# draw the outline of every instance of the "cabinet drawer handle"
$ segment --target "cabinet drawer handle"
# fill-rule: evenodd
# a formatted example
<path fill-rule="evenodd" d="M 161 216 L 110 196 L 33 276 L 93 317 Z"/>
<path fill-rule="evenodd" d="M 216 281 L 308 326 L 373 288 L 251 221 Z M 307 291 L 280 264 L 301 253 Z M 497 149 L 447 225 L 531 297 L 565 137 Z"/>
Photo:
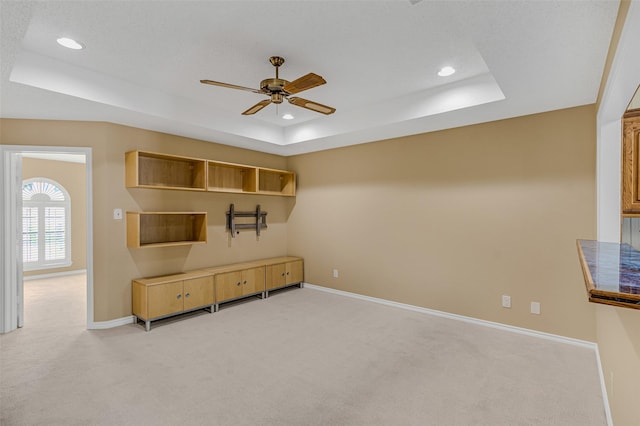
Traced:
<path fill-rule="evenodd" d="M 290 275 L 290 272 L 286 272 L 286 275 Z"/>
<path fill-rule="evenodd" d="M 240 286 L 241 284 L 241 282 L 237 282 L 237 286 Z"/>
<path fill-rule="evenodd" d="M 244 284 L 248 283 L 247 282 L 246 279 L 243 283 Z"/>
<path fill-rule="evenodd" d="M 178 294 L 177 297 L 177 299 L 181 299 L 182 295 L 180 294 Z"/>
<path fill-rule="evenodd" d="M 190 294 L 188 291 L 186 294 L 185 292 L 185 297 L 189 297 L 190 295 Z"/>
<path fill-rule="evenodd" d="M 284 271 L 281 275 L 281 276 L 285 276 L 285 275 Z"/>

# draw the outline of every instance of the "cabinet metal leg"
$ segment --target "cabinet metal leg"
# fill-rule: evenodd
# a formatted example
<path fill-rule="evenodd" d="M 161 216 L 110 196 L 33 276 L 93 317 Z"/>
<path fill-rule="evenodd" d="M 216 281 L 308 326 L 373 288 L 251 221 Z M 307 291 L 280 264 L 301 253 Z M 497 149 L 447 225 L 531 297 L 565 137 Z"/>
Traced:
<path fill-rule="evenodd" d="M 214 306 L 214 312 L 218 312 L 219 310 L 219 305 L 217 302 Z"/>
<path fill-rule="evenodd" d="M 151 321 L 147 320 L 146 322 L 145 320 L 145 328 L 148 333 L 150 331 Z"/>

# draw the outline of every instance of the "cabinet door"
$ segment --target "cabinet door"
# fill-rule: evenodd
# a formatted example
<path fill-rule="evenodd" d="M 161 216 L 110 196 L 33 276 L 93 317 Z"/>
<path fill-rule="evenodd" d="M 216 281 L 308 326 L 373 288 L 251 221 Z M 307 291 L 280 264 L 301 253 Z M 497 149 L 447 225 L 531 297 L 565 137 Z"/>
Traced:
<path fill-rule="evenodd" d="M 158 285 L 148 286 L 148 306 L 149 318 L 155 318 L 179 312 L 183 310 L 183 282 L 181 281 L 174 282 Z"/>
<path fill-rule="evenodd" d="M 215 278 L 216 299 L 218 303 L 224 301 L 240 297 L 243 295 L 242 290 L 242 271 L 237 271 L 235 272 L 230 272 L 216 275 Z"/>
<path fill-rule="evenodd" d="M 286 285 L 302 282 L 303 280 L 303 260 L 289 262 L 285 265 L 286 281 Z"/>
<path fill-rule="evenodd" d="M 640 114 L 639 116 L 623 118 L 623 143 L 622 180 L 622 212 L 627 213 L 640 212 Z"/>
<path fill-rule="evenodd" d="M 266 268 L 266 289 L 268 290 L 284 286 L 286 282 L 285 276 L 286 278 L 285 263 L 281 264 L 268 265 Z"/>
<path fill-rule="evenodd" d="M 198 278 L 185 280 L 183 281 L 184 287 L 184 310 L 194 309 L 200 307 L 214 304 L 214 297 L 213 278 L 212 276 Z"/>
<path fill-rule="evenodd" d="M 243 285 L 243 295 L 253 294 L 265 291 L 265 267 L 258 267 L 256 268 L 247 269 L 242 271 Z"/>

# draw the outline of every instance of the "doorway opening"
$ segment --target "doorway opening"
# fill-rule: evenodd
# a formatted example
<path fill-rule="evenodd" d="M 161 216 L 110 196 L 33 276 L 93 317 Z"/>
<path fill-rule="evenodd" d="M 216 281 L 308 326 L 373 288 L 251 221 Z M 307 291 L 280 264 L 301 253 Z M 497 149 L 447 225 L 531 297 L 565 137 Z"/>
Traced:
<path fill-rule="evenodd" d="M 0 332 L 7 332 L 23 326 L 39 327 L 47 324 L 46 317 L 52 321 L 48 326 L 66 322 L 86 324 L 86 328 L 93 328 L 93 289 L 91 148 L 15 146 L 0 146 L 4 170 L 0 177 L 4 212 L 0 233 L 4 243 L 1 251 L 0 262 L 4 267 L 0 295 L 4 312 L 0 321 Z"/>

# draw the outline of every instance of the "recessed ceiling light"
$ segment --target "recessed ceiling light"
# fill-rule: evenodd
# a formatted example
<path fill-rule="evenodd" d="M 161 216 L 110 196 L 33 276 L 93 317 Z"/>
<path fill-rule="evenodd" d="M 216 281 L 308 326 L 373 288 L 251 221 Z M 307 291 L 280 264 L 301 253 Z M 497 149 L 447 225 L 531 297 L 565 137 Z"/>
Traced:
<path fill-rule="evenodd" d="M 451 75 L 455 73 L 456 71 L 453 67 L 449 66 L 445 66 L 439 70 L 437 74 L 442 77 L 450 76 Z"/>
<path fill-rule="evenodd" d="M 84 48 L 84 45 L 83 45 L 75 40 L 66 37 L 62 37 L 57 39 L 58 44 L 67 48 L 75 50 L 80 50 Z"/>
<path fill-rule="evenodd" d="M 290 120 L 295 118 L 292 114 L 288 113 L 285 114 L 281 117 L 286 120 Z"/>

